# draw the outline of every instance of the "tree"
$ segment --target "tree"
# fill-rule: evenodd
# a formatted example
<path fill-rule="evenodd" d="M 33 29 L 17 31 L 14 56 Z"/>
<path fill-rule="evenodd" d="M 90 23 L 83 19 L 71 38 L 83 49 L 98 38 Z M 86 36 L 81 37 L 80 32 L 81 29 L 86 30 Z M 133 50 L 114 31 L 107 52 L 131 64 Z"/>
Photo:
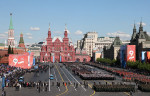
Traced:
<path fill-rule="evenodd" d="M 13 48 L 12 47 L 11 54 L 14 54 Z"/>
<path fill-rule="evenodd" d="M 11 54 L 11 48 L 9 44 L 8 50 L 8 54 Z"/>

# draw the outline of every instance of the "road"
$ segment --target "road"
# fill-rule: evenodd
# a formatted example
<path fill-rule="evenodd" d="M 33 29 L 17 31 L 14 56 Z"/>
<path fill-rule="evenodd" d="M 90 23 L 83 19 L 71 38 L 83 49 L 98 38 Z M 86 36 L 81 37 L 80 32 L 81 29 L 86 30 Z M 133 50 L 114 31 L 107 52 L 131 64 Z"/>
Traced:
<path fill-rule="evenodd" d="M 52 66 L 53 64 L 54 67 L 50 69 L 50 73 L 48 69 L 46 72 L 39 72 L 39 76 L 36 76 L 36 73 L 32 72 L 30 73 L 26 73 L 24 76 L 26 82 L 30 82 L 30 81 L 34 82 L 38 82 L 40 79 L 40 81 L 49 83 L 49 74 L 52 74 L 54 76 L 54 80 L 50 80 L 50 91 L 47 92 L 43 91 L 39 93 L 38 92 L 36 89 L 37 88 L 21 88 L 21 90 L 19 91 L 15 91 L 15 88 L 5 88 L 7 95 L 8 96 L 127 96 L 130 94 L 126 92 L 95 92 L 92 88 L 92 86 L 94 82 L 99 83 L 99 82 L 104 83 L 108 82 L 108 84 L 114 81 L 117 82 L 122 82 L 120 77 L 116 76 L 117 79 L 115 80 L 86 80 L 86 83 L 87 81 L 89 85 L 88 88 L 85 88 L 85 86 L 83 86 L 83 82 L 85 82 L 81 79 L 70 70 L 63 65 L 64 64 L 58 63 L 51 63 L 50 66 Z M 137 92 L 132 95 L 134 96 L 150 96 L 150 93 Z M 107 72 L 97 68 L 92 67 L 96 70 L 99 70 L 104 72 L 108 74 L 111 74 Z M 56 86 L 57 82 L 60 82 L 60 87 L 58 87 Z M 66 83 L 66 87 L 65 84 L 63 86 L 63 82 Z M 54 86 L 51 84 L 54 83 Z M 74 86 L 77 85 L 78 85 L 78 87 Z M 60 67 L 61 66 L 63 67 Z"/>

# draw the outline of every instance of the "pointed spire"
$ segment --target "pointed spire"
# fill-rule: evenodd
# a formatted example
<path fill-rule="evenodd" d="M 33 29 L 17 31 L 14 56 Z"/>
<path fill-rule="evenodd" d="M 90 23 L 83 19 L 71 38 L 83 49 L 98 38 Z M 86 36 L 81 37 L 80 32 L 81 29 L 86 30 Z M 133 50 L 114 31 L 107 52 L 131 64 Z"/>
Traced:
<path fill-rule="evenodd" d="M 51 38 L 51 34 L 50 27 L 50 22 L 49 25 L 48 34 L 48 38 Z"/>
<path fill-rule="evenodd" d="M 50 22 L 49 24 L 49 32 L 50 30 Z"/>
<path fill-rule="evenodd" d="M 141 18 L 140 27 L 143 27 L 142 22 L 142 16 Z"/>
<path fill-rule="evenodd" d="M 142 19 L 142 16 L 141 18 L 140 27 L 139 28 L 139 32 L 143 31 Z"/>
<path fill-rule="evenodd" d="M 65 24 L 65 31 L 67 31 L 67 24 Z"/>
<path fill-rule="evenodd" d="M 132 29 L 136 29 L 136 25 L 134 20 L 134 28 Z"/>
<path fill-rule="evenodd" d="M 67 25 L 65 23 L 65 28 L 64 37 L 67 38 L 68 34 L 67 29 Z"/>
<path fill-rule="evenodd" d="M 12 17 L 12 13 L 10 13 L 10 24 L 9 29 L 13 29 Z"/>

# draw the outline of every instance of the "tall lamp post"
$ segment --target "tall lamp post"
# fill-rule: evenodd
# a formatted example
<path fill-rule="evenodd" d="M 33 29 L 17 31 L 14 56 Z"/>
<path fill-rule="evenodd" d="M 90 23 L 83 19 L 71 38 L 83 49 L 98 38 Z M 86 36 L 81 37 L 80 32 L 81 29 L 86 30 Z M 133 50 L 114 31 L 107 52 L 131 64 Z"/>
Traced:
<path fill-rule="evenodd" d="M 48 78 L 49 78 L 49 90 L 50 92 L 50 80 L 49 76 L 50 78 L 50 63 L 49 65 L 49 74 Z"/>

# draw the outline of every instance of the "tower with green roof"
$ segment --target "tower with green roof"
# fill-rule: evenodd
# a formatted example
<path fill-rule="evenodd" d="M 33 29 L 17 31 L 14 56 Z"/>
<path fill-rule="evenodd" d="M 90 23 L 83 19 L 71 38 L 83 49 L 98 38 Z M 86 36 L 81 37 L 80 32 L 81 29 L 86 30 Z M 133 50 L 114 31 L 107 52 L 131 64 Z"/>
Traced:
<path fill-rule="evenodd" d="M 7 47 L 10 45 L 11 47 L 15 47 L 16 43 L 14 37 L 14 31 L 12 19 L 12 13 L 10 13 L 10 23 L 9 27 L 8 34 Z"/>
<path fill-rule="evenodd" d="M 20 35 L 20 39 L 18 47 L 25 48 L 23 37 L 23 36 L 22 32 Z"/>

